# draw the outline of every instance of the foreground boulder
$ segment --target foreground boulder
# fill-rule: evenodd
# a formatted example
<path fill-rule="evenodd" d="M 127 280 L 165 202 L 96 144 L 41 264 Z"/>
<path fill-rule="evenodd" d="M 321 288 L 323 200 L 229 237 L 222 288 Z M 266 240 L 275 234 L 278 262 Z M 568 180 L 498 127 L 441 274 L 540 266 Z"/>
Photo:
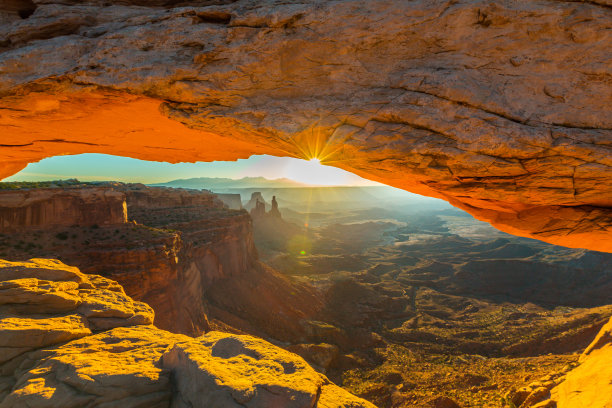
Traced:
<path fill-rule="evenodd" d="M 85 406 L 116 407 L 285 407 L 289 408 L 334 407 L 370 408 L 374 406 L 336 386 L 308 365 L 302 358 L 254 337 L 211 332 L 196 339 L 154 328 L 152 310 L 145 304 L 132 301 L 115 282 L 95 275 L 86 275 L 57 261 L 36 259 L 23 263 L 0 261 L 0 408 L 39 407 L 79 408 Z"/>
<path fill-rule="evenodd" d="M 609 0 L 583 2 L 550 0 L 491 1 L 483 0 L 437 1 L 352 0 L 287 2 L 282 0 L 155 0 L 83 0 L 14 0 L 0 6 L 0 178 L 15 173 L 29 163 L 52 155 L 97 152 L 163 161 L 234 160 L 256 154 L 317 158 L 365 177 L 417 193 L 442 198 L 505 231 L 567 246 L 612 251 L 610 235 L 612 222 L 611 153 L 612 129 L 609 51 L 612 35 L 609 29 L 612 14 Z"/>

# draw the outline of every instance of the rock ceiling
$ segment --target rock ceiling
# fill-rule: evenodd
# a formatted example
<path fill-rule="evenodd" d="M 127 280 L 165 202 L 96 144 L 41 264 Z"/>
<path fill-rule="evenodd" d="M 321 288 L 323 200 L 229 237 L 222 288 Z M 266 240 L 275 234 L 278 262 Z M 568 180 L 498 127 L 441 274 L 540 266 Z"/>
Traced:
<path fill-rule="evenodd" d="M 0 178 L 15 173 L 31 162 L 54 155 L 96 152 L 169 162 L 231 160 L 258 154 L 321 159 L 323 163 L 343 168 L 366 178 L 425 195 L 441 198 L 506 232 L 567 246 L 612 251 L 612 54 L 612 3 L 608 0 L 581 2 L 549 0 L 532 1 L 426 0 L 251 1 L 11 0 L 0 5 Z"/>

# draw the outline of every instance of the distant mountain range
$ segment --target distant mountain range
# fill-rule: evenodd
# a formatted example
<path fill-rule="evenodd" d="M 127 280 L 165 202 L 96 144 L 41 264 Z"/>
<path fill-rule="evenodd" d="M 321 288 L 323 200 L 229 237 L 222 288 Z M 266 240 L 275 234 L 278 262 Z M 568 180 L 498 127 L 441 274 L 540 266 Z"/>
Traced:
<path fill-rule="evenodd" d="M 221 178 L 199 177 L 200 178 L 180 179 L 174 180 L 163 183 L 152 184 L 152 186 L 161 186 L 182 188 L 217 190 L 253 188 L 289 188 L 312 187 L 311 185 L 301 183 L 285 178 L 274 179 L 272 180 L 262 177 L 246 177 L 239 179 Z"/>
<path fill-rule="evenodd" d="M 409 205 L 411 209 L 435 208 L 439 209 L 452 208 L 449 204 L 441 200 L 421 196 L 388 186 L 350 186 L 324 187 L 300 183 L 286 178 L 281 178 L 272 180 L 262 177 L 247 177 L 240 179 L 200 177 L 201 178 L 180 179 L 151 185 L 177 188 L 206 189 L 218 194 L 240 194 L 240 199 L 244 205 L 248 202 L 253 192 L 260 192 L 266 201 L 270 202 L 275 195 L 280 207 L 286 210 L 291 209 L 310 212 L 314 209 L 320 211 L 335 209 L 339 206 L 346 209 L 353 208 L 387 207 L 393 205 Z"/>

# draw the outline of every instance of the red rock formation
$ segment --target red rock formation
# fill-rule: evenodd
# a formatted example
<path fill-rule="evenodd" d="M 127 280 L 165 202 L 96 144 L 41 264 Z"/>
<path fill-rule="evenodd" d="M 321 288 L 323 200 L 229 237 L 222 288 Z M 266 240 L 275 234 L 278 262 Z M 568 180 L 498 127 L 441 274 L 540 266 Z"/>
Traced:
<path fill-rule="evenodd" d="M 223 194 L 215 193 L 215 194 L 222 202 L 228 206 L 228 208 L 236 210 L 240 210 L 244 207 L 242 207 L 241 195 L 239 194 L 229 194 L 231 193 Z"/>
<path fill-rule="evenodd" d="M 125 194 L 105 187 L 96 187 L 94 188 L 50 188 L 26 190 L 10 190 L 0 191 L 0 233 L 4 233 L 32 227 L 45 228 L 64 226 L 120 225 L 127 222 Z"/>
<path fill-rule="evenodd" d="M 30 16 L 35 10 L 36 6 L 32 0 L 4 0 L 0 6 L 0 22 L 7 23 L 17 20 L 26 18 Z"/>
<path fill-rule="evenodd" d="M 208 209 L 220 209 L 224 208 L 224 204 L 217 196 L 206 191 L 159 187 L 149 188 L 142 184 L 127 184 L 116 183 L 116 189 L 125 192 L 128 204 L 132 212 L 144 211 L 156 209 L 199 206 Z"/>
<path fill-rule="evenodd" d="M 36 250 L 40 255 L 57 257 L 66 262 L 76 265 L 85 273 L 99 274 L 120 282 L 130 297 L 148 304 L 156 311 L 155 324 L 159 328 L 179 333 L 198 334 L 207 327 L 206 314 L 185 314 L 185 304 L 194 305 L 180 284 L 180 271 L 177 260 L 181 245 L 180 234 L 149 230 L 145 227 L 128 224 L 122 228 L 101 228 L 91 237 L 86 238 L 87 244 L 83 243 L 80 234 L 76 240 L 61 243 L 51 234 L 47 239 L 56 245 L 46 250 Z M 98 239 L 104 233 L 110 235 L 109 239 Z"/>
<path fill-rule="evenodd" d="M 0 177 L 7 176 L 42 158 L 65 153 L 100 152 L 168 162 L 235 159 L 263 153 L 304 158 L 314 157 L 365 177 L 417 193 L 442 198 L 505 231 L 568 246 L 612 251 L 610 207 L 612 203 L 610 144 L 612 136 L 609 53 L 611 12 L 608 1 L 501 1 L 493 4 L 485 0 L 400 2 L 385 0 L 286 3 L 281 1 L 157 1 L 91 0 L 83 2 L 14 0 L 0 10 L 8 23 L 0 26 Z"/>
<path fill-rule="evenodd" d="M 282 218 L 282 216 L 280 212 L 278 207 L 278 203 L 275 196 L 274 195 L 271 204 L 271 209 L 268 214 L 271 216 L 278 218 Z"/>
<path fill-rule="evenodd" d="M 252 218 L 256 218 L 263 217 L 266 215 L 265 207 L 265 203 L 261 201 L 256 201 L 255 206 L 251 211 L 250 213 Z"/>
<path fill-rule="evenodd" d="M 250 199 L 244 207 L 246 210 L 251 211 L 255 208 L 256 208 L 257 203 L 260 202 L 264 204 L 265 206 L 263 210 L 265 213 L 265 207 L 266 207 L 270 206 L 266 202 L 261 192 L 253 192 Z"/>
<path fill-rule="evenodd" d="M 580 357 L 578 366 L 564 372 L 551 374 L 539 381 L 534 382 L 512 393 L 508 397 L 518 408 L 607 408 L 612 406 L 612 348 L 612 319 L 607 324 L 603 326 L 595 338 Z"/>

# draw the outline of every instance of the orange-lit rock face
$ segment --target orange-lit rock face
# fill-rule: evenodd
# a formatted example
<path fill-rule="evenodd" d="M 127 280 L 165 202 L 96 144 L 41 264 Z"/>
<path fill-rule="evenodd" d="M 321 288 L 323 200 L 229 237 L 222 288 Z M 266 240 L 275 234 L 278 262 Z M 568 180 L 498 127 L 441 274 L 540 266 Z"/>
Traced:
<path fill-rule="evenodd" d="M 340 167 L 361 176 L 418 193 L 442 198 L 505 231 L 568 246 L 611 251 L 612 161 L 612 89 L 609 59 L 612 11 L 604 2 L 516 1 L 402 2 L 387 0 L 285 3 L 280 1 L 194 2 L 156 2 L 161 8 L 130 6 L 131 1 L 87 2 L 72 6 L 42 0 L 32 15 L 23 20 L 10 10 L 2 10 L 10 22 L 0 26 L 0 156 L 0 177 L 13 174 L 30 162 L 52 155 L 97 152 L 170 162 L 245 158 L 254 153 L 322 159 L 323 163 Z"/>

